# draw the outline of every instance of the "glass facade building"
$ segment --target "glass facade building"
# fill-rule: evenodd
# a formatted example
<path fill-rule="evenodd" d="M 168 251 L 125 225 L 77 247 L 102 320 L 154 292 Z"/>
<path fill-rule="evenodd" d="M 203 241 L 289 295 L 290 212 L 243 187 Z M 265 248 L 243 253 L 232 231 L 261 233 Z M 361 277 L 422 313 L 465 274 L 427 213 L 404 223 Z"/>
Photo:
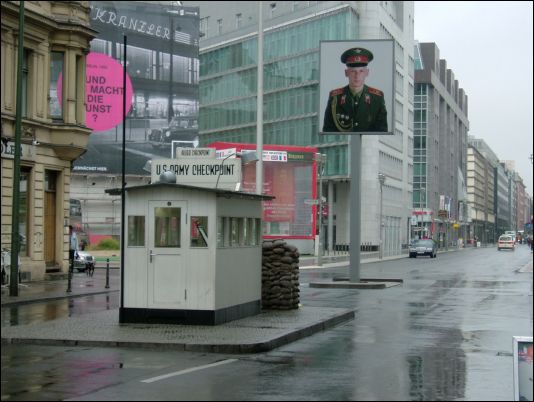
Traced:
<path fill-rule="evenodd" d="M 465 185 L 467 176 L 467 133 L 469 128 L 468 113 L 468 97 L 455 78 L 452 70 L 447 68 L 447 61 L 439 58 L 439 50 L 435 43 L 418 43 L 414 50 L 415 77 L 414 92 L 414 134 L 412 214 L 417 222 L 412 229 L 413 237 L 431 237 L 437 241 L 440 247 L 447 248 L 462 244 L 469 234 L 469 219 L 467 207 L 467 189 Z"/>
<path fill-rule="evenodd" d="M 393 135 L 367 135 L 362 138 L 362 170 L 361 239 L 367 250 L 377 251 L 381 241 L 384 256 L 397 255 L 408 242 L 412 194 L 413 162 L 413 81 L 414 77 L 413 38 L 413 2 L 281 2 L 263 3 L 263 143 L 267 145 L 315 146 L 326 158 L 321 190 L 326 202 L 328 212 L 318 224 L 326 235 L 323 241 L 327 248 L 346 249 L 350 241 L 350 136 L 336 134 L 319 136 L 320 105 L 319 93 L 320 41 L 392 40 L 394 44 L 395 89 L 392 93 L 394 109 Z M 258 20 L 259 2 L 219 3 L 190 1 L 183 4 L 200 7 L 200 102 L 199 123 L 200 147 L 218 141 L 256 144 L 257 122 Z M 379 171 L 387 177 L 382 193 L 377 179 Z M 383 201 L 383 225 L 379 221 L 381 196 Z M 341 63 L 338 58 L 331 63 Z"/>
<path fill-rule="evenodd" d="M 264 38 L 264 143 L 282 145 L 319 145 L 326 146 L 320 151 L 327 154 L 328 161 L 326 175 L 348 175 L 347 137 L 339 135 L 319 137 L 317 124 L 319 77 L 319 40 L 343 40 L 358 38 L 358 19 L 350 8 L 344 10 L 266 32 Z M 217 141 L 256 143 L 257 49 L 257 36 L 233 44 L 200 54 L 200 125 L 201 145 Z"/>
<path fill-rule="evenodd" d="M 413 204 L 414 208 L 426 208 L 426 197 L 427 179 L 427 136 L 428 122 L 427 118 L 428 114 L 428 84 L 415 84 L 414 111 L 414 153 L 413 162 L 414 166 L 413 171 Z"/>

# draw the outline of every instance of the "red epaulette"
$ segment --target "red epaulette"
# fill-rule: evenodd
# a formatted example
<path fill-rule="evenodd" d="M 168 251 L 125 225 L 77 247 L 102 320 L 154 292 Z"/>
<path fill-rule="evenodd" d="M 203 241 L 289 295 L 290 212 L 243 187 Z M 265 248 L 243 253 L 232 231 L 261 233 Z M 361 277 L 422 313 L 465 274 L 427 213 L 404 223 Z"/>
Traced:
<path fill-rule="evenodd" d="M 375 95 L 379 96 L 383 96 L 383 92 L 375 88 L 369 87 L 368 88 L 368 92 Z"/>
<path fill-rule="evenodd" d="M 330 96 L 336 96 L 342 94 L 344 90 L 344 88 L 337 88 L 339 89 L 335 89 L 331 91 L 330 92 Z"/>

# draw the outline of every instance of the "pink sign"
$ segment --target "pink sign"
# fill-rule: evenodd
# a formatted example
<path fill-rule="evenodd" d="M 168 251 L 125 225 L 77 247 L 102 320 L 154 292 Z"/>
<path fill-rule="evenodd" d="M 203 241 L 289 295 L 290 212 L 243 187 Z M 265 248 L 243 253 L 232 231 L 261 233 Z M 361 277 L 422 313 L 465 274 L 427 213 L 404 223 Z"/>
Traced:
<path fill-rule="evenodd" d="M 86 126 L 96 131 L 104 131 L 115 127 L 123 121 L 123 66 L 113 58 L 104 54 L 92 52 L 86 56 Z M 126 115 L 131 110 L 132 102 L 133 88 L 128 74 L 126 77 Z M 58 79 L 57 91 L 60 104 L 62 104 L 62 77 L 61 73 Z"/>

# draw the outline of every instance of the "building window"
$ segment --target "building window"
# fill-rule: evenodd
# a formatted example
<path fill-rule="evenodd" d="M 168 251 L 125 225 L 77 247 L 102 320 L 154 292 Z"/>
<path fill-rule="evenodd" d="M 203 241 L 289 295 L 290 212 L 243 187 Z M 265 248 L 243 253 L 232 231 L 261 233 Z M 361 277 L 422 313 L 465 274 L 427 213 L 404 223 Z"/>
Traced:
<path fill-rule="evenodd" d="M 200 36 L 207 37 L 205 38 L 209 37 L 209 17 L 205 17 L 200 19 Z"/>
<path fill-rule="evenodd" d="M 158 248 L 177 248 L 181 247 L 180 239 L 181 237 L 181 208 L 157 207 L 155 209 L 155 219 L 154 224 L 155 228 L 154 239 L 154 246 Z"/>
<path fill-rule="evenodd" d="M 25 48 L 23 52 L 22 71 L 22 117 L 27 117 L 27 112 L 28 112 L 27 108 L 29 99 L 28 87 L 29 67 L 29 59 L 30 51 Z"/>
<path fill-rule="evenodd" d="M 128 247 L 145 247 L 145 216 L 128 216 Z"/>
<path fill-rule="evenodd" d="M 63 87 L 59 82 L 63 71 L 64 61 L 64 53 L 60 52 L 51 52 L 50 63 L 50 77 L 49 100 L 49 114 L 50 118 L 55 119 L 62 119 L 63 116 L 62 111 L 62 106 L 59 101 L 59 94 L 57 93 L 58 87 Z M 62 96 L 61 99 L 65 99 Z"/>
<path fill-rule="evenodd" d="M 237 14 L 236 15 L 236 29 L 239 29 L 242 25 L 242 15 L 243 14 L 239 13 Z"/>
<path fill-rule="evenodd" d="M 239 218 L 233 217 L 231 218 L 230 219 L 230 247 L 238 247 L 239 245 L 239 229 L 240 227 L 239 222 Z"/>
<path fill-rule="evenodd" d="M 84 104 L 85 92 L 85 58 L 80 55 L 76 55 L 76 71 L 75 84 L 76 114 L 76 122 L 80 124 L 85 122 L 85 108 Z"/>
<path fill-rule="evenodd" d="M 191 247 L 208 247 L 208 216 L 192 216 L 190 228 L 191 232 L 190 241 L 191 239 Z"/>
<path fill-rule="evenodd" d="M 217 29 L 218 35 L 221 35 L 223 31 L 223 21 L 222 19 L 218 19 L 217 22 Z"/>
<path fill-rule="evenodd" d="M 20 256 L 28 256 L 28 246 L 29 224 L 29 215 L 30 207 L 29 209 L 30 191 L 30 186 L 31 168 L 27 167 L 21 167 L 19 186 L 19 227 L 20 249 Z"/>
<path fill-rule="evenodd" d="M 276 8 L 276 3 L 271 3 L 270 6 L 270 17 L 273 18 L 274 16 L 274 15 Z"/>

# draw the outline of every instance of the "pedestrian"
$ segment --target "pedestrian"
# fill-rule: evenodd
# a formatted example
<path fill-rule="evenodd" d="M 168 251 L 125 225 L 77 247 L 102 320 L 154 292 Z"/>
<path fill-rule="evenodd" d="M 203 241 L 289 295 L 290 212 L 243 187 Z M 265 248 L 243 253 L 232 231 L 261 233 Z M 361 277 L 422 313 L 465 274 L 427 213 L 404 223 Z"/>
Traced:
<path fill-rule="evenodd" d="M 323 132 L 388 132 L 387 115 L 383 91 L 365 85 L 365 81 L 369 73 L 368 63 L 373 60 L 372 52 L 364 48 L 357 47 L 346 50 L 341 56 L 341 62 L 346 65 L 345 74 L 349 81 L 347 86 L 330 91 L 324 117 Z"/>
<path fill-rule="evenodd" d="M 69 268 L 70 272 L 73 272 L 74 267 L 74 263 L 75 253 L 77 252 L 78 248 L 78 240 L 76 232 L 73 230 L 73 226 L 69 224 Z"/>

